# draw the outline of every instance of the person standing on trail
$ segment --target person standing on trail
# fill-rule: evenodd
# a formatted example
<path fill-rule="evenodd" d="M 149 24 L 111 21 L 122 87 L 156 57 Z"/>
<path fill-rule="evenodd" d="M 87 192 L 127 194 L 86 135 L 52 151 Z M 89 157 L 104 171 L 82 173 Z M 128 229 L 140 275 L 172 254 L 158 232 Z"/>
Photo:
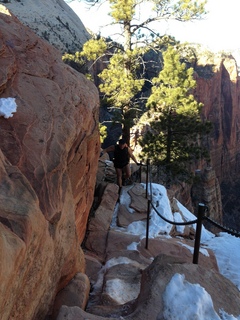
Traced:
<path fill-rule="evenodd" d="M 122 185 L 122 178 L 123 172 L 125 175 L 125 179 L 129 181 L 129 180 L 131 176 L 131 170 L 129 160 L 130 162 L 130 158 L 138 165 L 140 165 L 133 154 L 131 148 L 129 147 L 124 139 L 120 139 L 116 145 L 112 145 L 107 148 L 102 150 L 102 153 L 114 152 L 114 156 L 113 161 L 117 176 L 117 183 L 120 189 L 121 189 Z"/>

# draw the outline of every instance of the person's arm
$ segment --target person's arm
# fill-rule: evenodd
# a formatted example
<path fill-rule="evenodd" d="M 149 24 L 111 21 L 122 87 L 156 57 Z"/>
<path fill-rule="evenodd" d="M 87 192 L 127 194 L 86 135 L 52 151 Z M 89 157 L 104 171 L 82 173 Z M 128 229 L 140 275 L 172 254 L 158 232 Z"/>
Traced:
<path fill-rule="evenodd" d="M 103 148 L 101 152 L 102 154 L 106 153 L 111 152 L 115 150 L 115 145 L 112 145 L 104 149 Z"/>
<path fill-rule="evenodd" d="M 130 147 L 128 147 L 128 153 L 132 160 L 138 165 L 139 165 L 139 164 L 134 155 Z"/>

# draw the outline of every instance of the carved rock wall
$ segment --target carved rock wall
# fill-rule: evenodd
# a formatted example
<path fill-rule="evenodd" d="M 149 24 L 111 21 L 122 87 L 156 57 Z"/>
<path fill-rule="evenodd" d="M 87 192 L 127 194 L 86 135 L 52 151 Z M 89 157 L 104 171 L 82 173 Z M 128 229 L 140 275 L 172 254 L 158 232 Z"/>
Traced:
<path fill-rule="evenodd" d="M 0 116 L 0 263 L 0 315 L 2 320 L 13 319 L 44 319 L 49 310 L 57 292 L 67 284 L 76 274 L 85 270 L 85 261 L 80 245 L 84 237 L 88 216 L 93 198 L 100 145 L 99 144 L 98 119 L 99 103 L 98 92 L 95 86 L 83 76 L 62 62 L 61 53 L 37 36 L 29 28 L 22 25 L 4 6 L 0 5 L 0 98 L 15 98 L 17 110 L 13 117 L 7 118 Z"/>

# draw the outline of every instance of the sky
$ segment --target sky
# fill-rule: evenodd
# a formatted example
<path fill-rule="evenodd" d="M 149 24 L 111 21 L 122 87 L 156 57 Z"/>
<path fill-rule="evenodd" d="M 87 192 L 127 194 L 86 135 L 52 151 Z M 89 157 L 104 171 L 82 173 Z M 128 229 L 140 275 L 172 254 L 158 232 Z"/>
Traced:
<path fill-rule="evenodd" d="M 183 274 L 175 273 L 167 286 L 163 295 L 164 309 L 164 316 L 165 320 L 180 320 L 185 319 L 206 320 L 240 320 L 240 314 L 236 317 L 225 312 L 223 307 L 221 310 L 215 310 L 213 304 L 210 294 L 198 283 L 193 284 L 188 282 Z M 202 226 L 200 253 L 209 256 L 207 249 L 211 249 L 215 254 L 220 273 L 231 281 L 240 290 L 240 272 L 239 268 L 240 262 L 240 239 L 223 232 L 219 233 L 217 237 Z M 106 285 L 106 292 L 121 305 L 135 298 L 139 287 L 133 287 L 116 278 L 109 281 Z M 153 203 L 156 208 L 157 204 L 159 212 L 168 219 L 172 221 L 183 221 L 178 211 L 172 214 L 171 206 L 164 186 L 157 184 L 152 184 L 153 198 Z M 152 208 L 150 216 L 149 238 L 154 238 L 161 234 L 161 238 L 165 232 L 165 237 L 170 238 L 171 225 L 159 217 Z M 144 238 L 146 233 L 146 221 L 137 221 L 130 224 L 126 230 L 117 227 L 116 218 L 117 209 L 118 204 L 110 227 L 116 229 L 120 232 L 124 232 L 137 235 Z M 132 262 L 127 258 L 119 257 L 110 259 L 101 270 L 99 274 L 99 280 L 96 284 L 96 289 L 101 287 L 103 276 L 107 269 L 118 264 L 127 264 Z M 177 201 L 178 208 L 182 213 L 186 221 L 191 221 L 197 218 L 179 202 Z M 127 206 L 131 213 L 129 206 L 131 201 L 127 188 L 123 187 L 120 199 L 121 204 Z M 128 248 L 128 250 L 137 250 L 137 243 L 133 242 Z M 189 246 L 183 245 L 186 247 L 193 253 L 193 248 Z M 196 223 L 192 226 L 196 230 Z M 185 308 L 187 302 L 189 308 Z M 147 185 L 143 184 L 144 188 Z"/>
<path fill-rule="evenodd" d="M 178 22 L 169 24 L 161 23 L 160 27 L 163 33 L 166 32 L 176 37 L 176 39 L 182 42 L 198 43 L 208 47 L 212 52 L 223 51 L 229 52 L 240 49 L 240 38 L 238 34 L 240 23 L 239 15 L 240 9 L 240 0 L 208 0 L 206 8 L 208 13 L 204 20 L 185 23 Z M 104 28 L 107 24 L 111 23 L 110 17 L 108 17 L 108 10 L 107 5 L 108 1 L 105 1 L 103 5 L 90 8 L 82 1 L 75 0 L 69 3 L 70 6 L 80 18 L 86 28 L 88 28 L 95 33 L 101 32 L 101 36 L 110 36 L 113 32 L 113 27 Z M 113 40 L 120 40 L 119 37 Z M 144 9 L 145 14 L 148 10 Z"/>

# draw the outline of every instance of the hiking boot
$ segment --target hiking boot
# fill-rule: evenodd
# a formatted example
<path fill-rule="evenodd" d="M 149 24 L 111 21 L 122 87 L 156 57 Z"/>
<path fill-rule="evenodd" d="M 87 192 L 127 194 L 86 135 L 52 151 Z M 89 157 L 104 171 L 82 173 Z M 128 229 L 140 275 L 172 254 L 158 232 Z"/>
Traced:
<path fill-rule="evenodd" d="M 133 184 L 133 182 L 131 178 L 129 178 L 125 180 L 125 185 L 128 186 Z"/>

